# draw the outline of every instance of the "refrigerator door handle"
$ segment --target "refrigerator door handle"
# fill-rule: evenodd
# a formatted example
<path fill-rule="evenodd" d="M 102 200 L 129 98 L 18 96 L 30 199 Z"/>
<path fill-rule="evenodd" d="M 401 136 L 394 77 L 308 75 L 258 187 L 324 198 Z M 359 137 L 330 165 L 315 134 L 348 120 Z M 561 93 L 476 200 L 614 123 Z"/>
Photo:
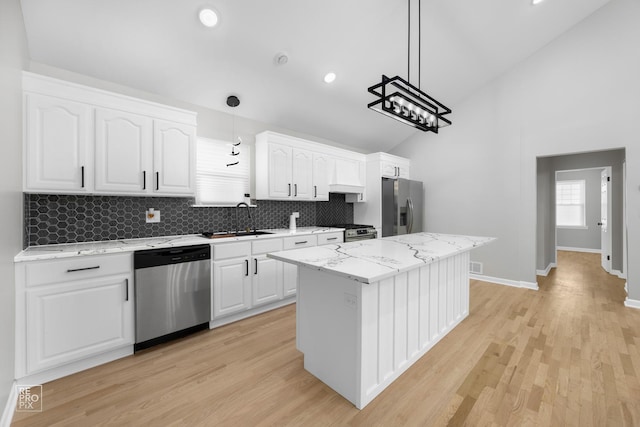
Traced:
<path fill-rule="evenodd" d="M 414 210 L 413 203 L 411 198 L 407 198 L 407 210 L 409 218 L 408 217 L 407 234 L 411 234 L 412 232 L 414 221 Z"/>

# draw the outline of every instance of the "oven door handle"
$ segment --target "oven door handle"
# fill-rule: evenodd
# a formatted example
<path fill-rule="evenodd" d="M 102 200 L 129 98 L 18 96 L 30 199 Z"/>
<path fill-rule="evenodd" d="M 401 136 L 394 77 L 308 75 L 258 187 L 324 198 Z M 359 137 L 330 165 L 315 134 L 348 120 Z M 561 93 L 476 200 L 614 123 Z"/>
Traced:
<path fill-rule="evenodd" d="M 373 233 L 369 234 L 365 234 L 356 236 L 349 237 L 345 237 L 345 242 L 349 242 L 356 241 L 374 239 L 378 236 L 377 235 Z"/>

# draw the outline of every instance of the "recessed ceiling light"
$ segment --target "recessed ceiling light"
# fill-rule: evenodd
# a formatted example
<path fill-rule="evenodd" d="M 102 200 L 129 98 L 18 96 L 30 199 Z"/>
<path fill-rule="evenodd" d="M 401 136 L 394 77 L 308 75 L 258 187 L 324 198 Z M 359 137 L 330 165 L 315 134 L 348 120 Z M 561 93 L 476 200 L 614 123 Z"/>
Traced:
<path fill-rule="evenodd" d="M 532 0 L 532 4 L 535 5 L 542 3 L 545 0 Z"/>
<path fill-rule="evenodd" d="M 332 72 L 328 72 L 324 77 L 324 82 L 327 83 L 332 83 L 336 78 L 336 74 Z"/>
<path fill-rule="evenodd" d="M 210 28 L 216 26 L 218 22 L 218 17 L 217 13 L 213 10 L 209 8 L 204 8 L 199 13 L 199 19 L 203 25 Z"/>

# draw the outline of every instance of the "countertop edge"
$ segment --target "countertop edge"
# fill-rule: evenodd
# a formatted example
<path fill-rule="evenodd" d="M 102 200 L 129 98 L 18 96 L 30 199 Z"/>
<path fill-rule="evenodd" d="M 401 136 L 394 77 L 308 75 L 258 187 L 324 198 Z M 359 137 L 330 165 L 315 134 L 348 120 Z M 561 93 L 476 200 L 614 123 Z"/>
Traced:
<path fill-rule="evenodd" d="M 287 229 L 262 229 L 273 234 L 268 234 L 253 236 L 232 237 L 213 239 L 204 238 L 199 234 L 141 238 L 137 239 L 126 239 L 76 243 L 70 243 L 34 246 L 24 249 L 14 257 L 14 263 L 28 262 L 35 261 L 110 254 L 127 253 L 142 250 L 209 244 L 214 245 L 235 242 L 241 242 L 298 236 L 313 235 L 335 232 L 343 232 L 345 228 L 321 227 L 300 227 L 294 231 Z M 112 247 L 100 247 L 100 245 L 112 245 Z M 36 254 L 30 251 L 38 251 Z"/>
<path fill-rule="evenodd" d="M 371 284 L 424 266 L 429 265 L 450 257 L 484 246 L 495 241 L 497 238 L 488 238 L 489 240 L 483 242 L 475 243 L 461 249 L 449 252 L 440 256 L 435 256 L 428 260 L 422 260 L 423 262 L 389 271 L 382 274 L 367 277 L 343 271 L 336 270 L 319 265 L 310 264 L 306 262 L 295 260 L 278 254 L 288 251 L 281 251 L 273 253 L 268 253 L 267 257 L 299 266 L 315 270 L 321 271 L 341 277 L 356 281 L 365 284 Z M 297 251 L 302 251 L 306 248 L 293 250 Z M 337 245 L 326 245 L 327 248 Z M 388 241 L 393 241 L 392 238 L 398 236 L 394 236 Z M 363 259 L 362 262 L 370 262 Z"/>

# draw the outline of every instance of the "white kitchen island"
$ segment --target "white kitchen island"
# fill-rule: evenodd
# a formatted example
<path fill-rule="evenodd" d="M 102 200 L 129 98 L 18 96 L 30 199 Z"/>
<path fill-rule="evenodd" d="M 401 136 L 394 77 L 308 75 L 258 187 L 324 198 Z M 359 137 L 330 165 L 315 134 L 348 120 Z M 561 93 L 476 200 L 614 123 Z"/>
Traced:
<path fill-rule="evenodd" d="M 270 257 L 299 266 L 297 300 L 297 347 L 304 355 L 304 368 L 354 404 L 357 408 L 362 409 L 467 316 L 469 312 L 469 250 L 492 242 L 494 238 L 422 233 L 271 253 Z"/>

